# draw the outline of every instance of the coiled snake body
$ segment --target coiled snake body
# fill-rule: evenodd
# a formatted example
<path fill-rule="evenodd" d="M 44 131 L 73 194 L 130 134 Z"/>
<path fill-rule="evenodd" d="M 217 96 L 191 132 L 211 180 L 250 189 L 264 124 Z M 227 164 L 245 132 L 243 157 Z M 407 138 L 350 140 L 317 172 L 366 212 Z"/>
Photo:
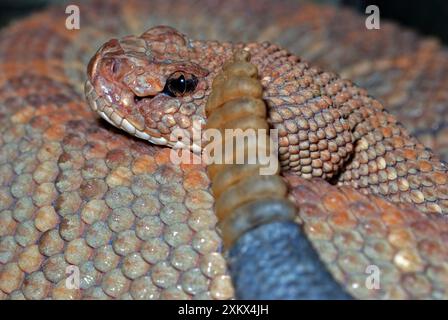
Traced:
<path fill-rule="evenodd" d="M 332 73 L 319 70 L 273 43 L 279 43 L 291 50 L 368 84 L 389 103 L 407 126 L 409 118 L 401 108 L 411 99 L 419 107 L 412 94 L 423 91 L 422 79 L 443 81 L 443 75 L 428 67 L 433 60 L 446 69 L 448 57 L 434 42 L 417 38 L 387 23 L 372 48 L 352 28 L 364 22 L 349 12 L 285 2 L 280 6 L 263 0 L 251 3 L 179 2 L 174 3 L 137 1 L 124 5 L 117 2 L 95 1 L 81 8 L 83 24 L 79 32 L 64 29 L 65 11 L 57 6 L 9 27 L 0 35 L 0 105 L 2 134 L 0 156 L 0 297 L 37 299 L 48 298 L 232 298 L 233 291 L 221 250 L 221 240 L 215 229 L 214 201 L 203 165 L 170 163 L 170 149 L 147 143 L 169 145 L 169 134 L 176 128 L 191 130 L 194 122 L 205 123 L 204 109 L 212 79 L 237 48 L 247 48 L 259 70 L 271 126 L 279 130 L 279 159 L 290 188 L 289 195 L 299 208 L 297 219 L 333 276 L 354 296 L 360 298 L 446 298 L 448 281 L 447 248 L 448 179 L 446 165 L 407 132 L 367 91 Z M 87 94 L 93 109 L 113 124 L 139 137 L 135 138 L 95 118 L 83 98 L 85 66 L 101 43 L 124 34 L 138 34 L 148 29 L 140 38 L 131 36 L 107 42 L 89 64 Z M 433 131 L 418 130 L 432 115 L 418 119 L 416 133 L 433 147 L 443 146 L 444 117 Z M 79 266 L 81 289 L 70 289 L 65 285 L 67 266 Z M 366 267 L 375 265 L 381 272 L 379 289 L 366 287 Z M 427 109 L 441 108 L 445 100 L 441 88 L 425 88 L 438 96 L 427 101 Z M 233 40 L 226 42 L 192 40 L 170 27 L 148 28 L 161 24 L 174 26 L 192 38 Z M 349 16 L 345 27 L 328 28 L 333 19 Z M 97 19 L 112 12 L 116 19 Z"/>

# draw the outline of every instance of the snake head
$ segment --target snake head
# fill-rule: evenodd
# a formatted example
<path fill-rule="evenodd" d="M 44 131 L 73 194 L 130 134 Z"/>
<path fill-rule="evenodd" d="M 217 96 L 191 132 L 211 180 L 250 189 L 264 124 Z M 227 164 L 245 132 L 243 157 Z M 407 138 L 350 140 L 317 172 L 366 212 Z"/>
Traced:
<path fill-rule="evenodd" d="M 139 36 L 127 36 L 120 39 L 113 39 L 107 42 L 97 51 L 88 64 L 87 73 L 88 77 L 85 87 L 86 96 L 91 108 L 111 124 L 133 135 L 159 145 L 174 146 L 177 141 L 173 133 L 184 129 L 191 138 L 193 126 L 197 125 L 204 126 L 204 108 L 207 91 L 210 85 L 209 71 L 202 67 L 197 48 L 182 34 L 172 28 L 164 26 L 160 26 L 150 29 Z"/>

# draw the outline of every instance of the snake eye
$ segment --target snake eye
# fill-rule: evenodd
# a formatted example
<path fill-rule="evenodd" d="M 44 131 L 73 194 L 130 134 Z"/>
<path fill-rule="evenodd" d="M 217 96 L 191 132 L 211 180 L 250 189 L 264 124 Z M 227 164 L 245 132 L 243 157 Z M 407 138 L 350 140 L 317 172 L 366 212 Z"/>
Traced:
<path fill-rule="evenodd" d="M 194 91 L 197 85 L 198 79 L 194 75 L 181 72 L 174 72 L 167 80 L 163 92 L 168 95 L 172 97 L 178 97 Z"/>

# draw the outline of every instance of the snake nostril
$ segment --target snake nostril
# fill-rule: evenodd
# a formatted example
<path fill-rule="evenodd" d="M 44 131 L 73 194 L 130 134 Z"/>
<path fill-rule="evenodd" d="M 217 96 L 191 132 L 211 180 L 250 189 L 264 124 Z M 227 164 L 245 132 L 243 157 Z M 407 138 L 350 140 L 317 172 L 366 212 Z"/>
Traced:
<path fill-rule="evenodd" d="M 112 71 L 115 75 L 116 74 L 119 72 L 120 68 L 120 62 L 115 60 L 112 64 Z"/>

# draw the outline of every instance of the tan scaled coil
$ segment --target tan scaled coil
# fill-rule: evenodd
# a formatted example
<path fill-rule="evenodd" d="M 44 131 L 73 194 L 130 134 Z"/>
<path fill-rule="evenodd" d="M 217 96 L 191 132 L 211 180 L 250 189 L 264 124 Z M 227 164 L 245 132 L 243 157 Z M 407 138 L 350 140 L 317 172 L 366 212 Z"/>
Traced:
<path fill-rule="evenodd" d="M 222 163 L 210 163 L 207 170 L 212 183 L 212 190 L 216 199 L 215 207 L 224 244 L 227 249 L 243 234 L 249 230 L 261 224 L 282 220 L 294 220 L 295 207 L 287 198 L 287 187 L 284 181 L 279 175 L 279 167 L 277 152 L 277 145 L 271 148 L 271 140 L 269 134 L 266 105 L 262 99 L 262 87 L 258 77 L 258 70 L 256 66 L 250 63 L 250 53 L 246 50 L 241 50 L 235 53 L 233 60 L 228 62 L 223 66 L 223 70 L 215 78 L 212 85 L 212 90 L 205 108 L 207 118 L 206 129 L 217 129 L 221 133 L 222 141 L 213 141 L 215 145 L 220 147 L 222 151 Z M 260 157 L 261 153 L 275 163 L 276 170 L 270 175 L 260 175 L 260 169 L 266 167 L 266 163 L 261 164 Z M 238 134 L 234 129 L 239 129 L 246 133 L 250 130 L 255 133 L 256 140 L 237 138 Z M 236 162 L 238 153 L 244 154 L 244 162 Z M 230 140 L 226 134 L 230 128 L 233 135 Z M 226 147 L 227 143 L 232 143 L 232 147 Z"/>

